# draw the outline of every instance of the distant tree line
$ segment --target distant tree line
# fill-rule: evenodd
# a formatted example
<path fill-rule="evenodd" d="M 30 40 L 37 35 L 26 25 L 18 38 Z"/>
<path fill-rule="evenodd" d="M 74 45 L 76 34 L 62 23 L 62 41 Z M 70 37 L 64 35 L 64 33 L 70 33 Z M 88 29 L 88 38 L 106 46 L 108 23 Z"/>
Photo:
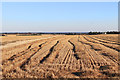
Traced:
<path fill-rule="evenodd" d="M 87 34 L 92 35 L 102 34 L 106 34 L 103 32 L 90 32 Z"/>
<path fill-rule="evenodd" d="M 30 32 L 26 33 L 2 33 L 5 34 L 15 34 L 19 36 L 23 36 L 24 34 L 24 36 L 35 35 L 47 34 L 51 34 L 56 35 L 56 34 L 65 35 L 76 35 L 85 34 L 87 33 L 74 32 L 39 32 L 37 33 Z"/>
<path fill-rule="evenodd" d="M 37 35 L 46 34 L 50 34 L 57 35 L 55 34 L 62 35 L 79 35 L 83 34 L 87 35 L 91 35 L 104 34 L 120 34 L 120 31 L 114 31 L 100 32 L 93 32 L 89 31 L 91 32 L 83 32 L 85 33 L 79 32 L 24 32 L 26 33 L 22 32 L 24 33 L 20 32 L 8 33 L 0 33 L 1 36 L 6 36 L 6 34 L 16 34 L 18 36 L 28 36 Z"/>
<path fill-rule="evenodd" d="M 90 32 L 87 34 L 91 35 L 104 34 L 120 34 L 120 31 L 108 31 L 106 32 Z"/>
<path fill-rule="evenodd" d="M 120 34 L 120 31 L 109 31 L 107 32 L 105 33 L 107 34 Z"/>

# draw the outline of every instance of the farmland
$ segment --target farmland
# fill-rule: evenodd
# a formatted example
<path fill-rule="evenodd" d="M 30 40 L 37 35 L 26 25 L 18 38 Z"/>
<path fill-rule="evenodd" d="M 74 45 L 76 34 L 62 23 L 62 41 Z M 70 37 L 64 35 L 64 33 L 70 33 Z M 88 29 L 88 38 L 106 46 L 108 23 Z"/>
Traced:
<path fill-rule="evenodd" d="M 103 35 L 104 34 L 100 35 L 49 35 L 29 36 L 18 36 L 14 35 L 4 36 L 0 37 L 1 40 L 2 38 L 2 42 L 0 48 L 2 52 L 2 63 L 0 66 L 2 69 L 2 74 L 3 78 L 104 78 L 113 77 L 115 78 L 119 76 L 118 71 L 118 53 L 120 50 L 118 39 L 118 35 L 117 34 L 107 35 L 109 34 Z"/>

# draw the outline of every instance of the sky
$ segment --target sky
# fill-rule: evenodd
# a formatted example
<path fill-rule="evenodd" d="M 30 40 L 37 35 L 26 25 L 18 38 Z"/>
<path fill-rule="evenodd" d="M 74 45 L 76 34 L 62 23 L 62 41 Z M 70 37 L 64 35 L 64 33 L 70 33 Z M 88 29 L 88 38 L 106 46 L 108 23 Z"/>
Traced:
<path fill-rule="evenodd" d="M 118 30 L 118 3 L 116 2 L 3 2 L 2 5 L 2 31 L 5 32 L 81 32 L 98 31 L 107 31 Z"/>

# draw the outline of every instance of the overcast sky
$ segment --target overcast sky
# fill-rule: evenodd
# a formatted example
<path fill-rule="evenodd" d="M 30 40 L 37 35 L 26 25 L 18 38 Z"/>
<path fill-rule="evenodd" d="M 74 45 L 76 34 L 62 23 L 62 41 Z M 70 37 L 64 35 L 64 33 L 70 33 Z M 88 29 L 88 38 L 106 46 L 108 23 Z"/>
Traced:
<path fill-rule="evenodd" d="M 31 32 L 29 31 L 38 32 L 78 32 L 97 31 L 105 31 L 118 30 L 118 3 L 116 2 L 3 2 L 2 7 L 2 18 L 3 32 Z"/>

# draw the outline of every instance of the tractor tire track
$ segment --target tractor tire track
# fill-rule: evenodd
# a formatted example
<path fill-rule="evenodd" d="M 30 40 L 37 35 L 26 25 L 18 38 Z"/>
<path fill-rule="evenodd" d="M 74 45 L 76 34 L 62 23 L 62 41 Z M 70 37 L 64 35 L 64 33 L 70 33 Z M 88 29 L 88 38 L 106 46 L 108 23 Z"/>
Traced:
<path fill-rule="evenodd" d="M 73 47 L 73 49 L 72 49 L 75 54 L 76 50 L 75 52 L 75 46 L 69 39 L 68 41 Z"/>
<path fill-rule="evenodd" d="M 116 45 L 120 45 L 117 43 L 113 43 L 109 41 L 107 41 L 103 39 L 95 37 L 92 37 L 93 39 L 103 43 L 106 43 Z M 89 35 L 88 37 L 90 37 Z"/>
<path fill-rule="evenodd" d="M 111 57 L 114 62 L 117 62 L 118 60 L 116 59 L 113 56 L 110 55 L 108 58 L 110 58 L 111 59 Z M 91 41 L 84 37 L 88 42 L 92 42 L 93 43 L 99 44 L 100 43 L 94 42 L 94 41 Z M 104 45 L 102 45 L 108 48 L 110 48 Z M 114 49 L 113 50 L 114 50 Z M 116 50 L 115 50 L 116 51 Z M 106 57 L 107 57 L 107 56 Z"/>
<path fill-rule="evenodd" d="M 105 62 L 108 62 L 108 61 L 106 61 L 107 59 L 106 58 L 108 58 L 109 60 L 112 60 L 110 61 L 111 63 L 115 62 L 115 63 L 117 62 L 117 60 L 115 61 L 115 58 L 111 56 L 109 57 L 104 58 L 103 56 L 101 57 L 102 59 L 105 60 Z M 84 43 L 82 41 L 81 42 Z M 89 45 L 88 43 L 87 45 Z M 85 43 L 86 44 L 86 43 Z M 90 54 L 91 55 L 91 54 Z M 111 62 L 112 61 L 112 62 Z M 115 65 L 116 65 L 116 64 Z"/>
<path fill-rule="evenodd" d="M 69 40 L 68 41 L 73 47 L 72 51 L 74 52 L 74 58 L 75 56 L 76 60 L 79 60 L 80 59 L 78 55 L 77 53 L 76 55 L 76 48 L 74 43 Z"/>
<path fill-rule="evenodd" d="M 25 71 L 26 71 L 25 66 L 25 65 L 29 65 L 28 64 L 31 59 L 31 57 L 35 55 L 42 47 L 42 45 L 44 45 L 47 41 L 39 45 L 39 49 L 28 58 L 27 59 L 20 67 L 20 69 L 24 70 Z"/>
<path fill-rule="evenodd" d="M 86 46 L 86 45 L 90 46 L 90 45 L 83 42 L 83 40 L 80 41 L 79 39 L 79 41 L 84 45 L 85 49 L 85 50 L 88 54 L 88 55 L 90 58 L 91 64 L 93 65 L 93 69 L 99 65 L 96 64 L 99 64 L 99 61 L 102 61 L 105 60 L 103 61 L 107 63 L 107 61 L 101 56 L 95 52 L 95 50 L 93 48 L 94 51 L 93 51 Z M 101 59 L 97 58 L 98 56 L 102 58 Z"/>
<path fill-rule="evenodd" d="M 98 43 L 105 46 L 109 48 L 117 51 L 120 52 L 120 50 L 111 46 L 109 46 L 103 43 L 99 43 L 101 42 L 100 41 L 89 36 L 88 37 L 94 40 L 99 41 L 99 42 L 94 42 L 93 40 L 93 43 Z M 87 41 L 88 39 L 84 37 Z"/>
<path fill-rule="evenodd" d="M 24 55 L 32 50 L 33 50 L 33 48 L 31 49 L 29 48 L 25 50 L 21 52 L 20 52 L 17 54 L 15 54 L 8 59 L 3 61 L 2 60 L 2 65 L 7 64 L 7 62 L 11 62 L 15 60 L 13 59 L 15 59 L 22 56 L 23 55 Z"/>
<path fill-rule="evenodd" d="M 60 42 L 58 40 L 57 43 L 53 46 L 51 47 L 48 54 L 44 57 L 42 58 L 44 59 L 40 60 L 41 65 L 46 59 L 47 58 L 51 55 L 49 54 L 52 54 L 53 51 L 55 46 Z"/>
<path fill-rule="evenodd" d="M 32 55 L 36 54 L 38 50 L 39 50 L 40 48 L 39 48 L 41 45 L 38 46 L 38 47 L 36 47 L 25 54 L 20 56 L 22 56 L 14 59 L 12 62 L 9 62 L 8 64 L 2 66 L 4 66 L 5 69 L 4 70 L 3 72 L 5 74 L 6 72 L 10 72 L 13 70 L 17 67 L 21 66 L 23 64 L 26 62 L 26 57 L 28 59 L 28 62 L 30 57 L 32 57 Z M 10 68 L 9 69 L 7 67 L 9 65 Z M 20 68 L 22 68 L 20 67 Z M 43 43 L 42 43 L 43 44 Z M 10 64 L 10 65 L 9 64 Z M 8 70 L 7 70 L 8 69 Z"/>
<path fill-rule="evenodd" d="M 110 40 L 97 37 L 95 37 L 95 38 L 103 40 L 105 40 L 105 41 L 110 43 L 113 42 L 112 44 L 115 44 L 120 45 L 119 43 L 116 43 L 116 41 L 112 41 Z M 118 42 L 119 42 L 119 41 L 118 40 Z"/>

